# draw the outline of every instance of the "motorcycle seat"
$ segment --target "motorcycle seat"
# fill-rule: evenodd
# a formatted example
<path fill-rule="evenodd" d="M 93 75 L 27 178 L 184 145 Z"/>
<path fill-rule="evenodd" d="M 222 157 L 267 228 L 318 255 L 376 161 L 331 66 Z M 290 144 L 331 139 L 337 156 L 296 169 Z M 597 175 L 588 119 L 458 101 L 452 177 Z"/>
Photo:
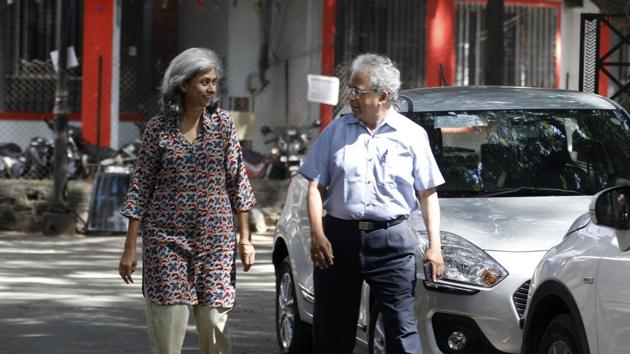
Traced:
<path fill-rule="evenodd" d="M 17 144 L 13 143 L 0 143 L 0 155 L 5 156 L 14 157 L 18 157 L 22 154 L 22 150 Z"/>

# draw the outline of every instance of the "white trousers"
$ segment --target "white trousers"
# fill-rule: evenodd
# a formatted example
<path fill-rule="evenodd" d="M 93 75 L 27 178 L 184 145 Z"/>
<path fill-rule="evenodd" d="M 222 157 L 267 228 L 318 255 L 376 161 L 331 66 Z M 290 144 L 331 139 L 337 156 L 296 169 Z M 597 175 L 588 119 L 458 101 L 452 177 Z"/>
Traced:
<path fill-rule="evenodd" d="M 189 305 L 156 305 L 147 299 L 147 317 L 150 346 L 153 354 L 181 354 L 189 317 Z M 199 333 L 201 353 L 206 354 L 231 354 L 230 343 L 226 327 L 227 317 L 231 308 L 222 308 L 193 305 L 193 312 L 197 329 Z"/>

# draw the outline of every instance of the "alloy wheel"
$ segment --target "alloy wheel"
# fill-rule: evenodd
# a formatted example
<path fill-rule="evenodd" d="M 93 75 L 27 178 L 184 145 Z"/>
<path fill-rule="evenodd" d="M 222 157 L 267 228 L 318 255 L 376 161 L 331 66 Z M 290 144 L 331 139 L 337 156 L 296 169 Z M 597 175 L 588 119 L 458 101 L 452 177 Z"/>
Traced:
<path fill-rule="evenodd" d="M 573 354 L 572 350 L 571 349 L 567 343 L 561 340 L 556 340 L 550 345 L 547 351 L 548 354 Z"/>
<path fill-rule="evenodd" d="M 286 272 L 282 274 L 280 282 L 278 298 L 278 327 L 280 330 L 280 339 L 282 347 L 286 352 L 290 346 L 293 339 L 293 333 L 295 318 L 295 306 L 294 308 L 295 301 L 293 291 L 293 286 L 290 274 Z"/>

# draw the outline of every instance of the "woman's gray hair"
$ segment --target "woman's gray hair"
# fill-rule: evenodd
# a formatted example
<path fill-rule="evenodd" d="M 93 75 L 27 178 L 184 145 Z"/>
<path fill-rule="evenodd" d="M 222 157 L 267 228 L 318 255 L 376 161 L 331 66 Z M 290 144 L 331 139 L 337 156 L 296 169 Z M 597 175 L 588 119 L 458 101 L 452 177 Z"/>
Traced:
<path fill-rule="evenodd" d="M 353 61 L 351 68 L 351 77 L 355 75 L 355 73 L 360 72 L 367 74 L 370 78 L 370 90 L 383 91 L 388 92 L 390 97 L 389 100 L 394 101 L 398 99 L 398 93 L 401 85 L 400 72 L 393 62 L 388 57 L 370 53 L 358 55 Z"/>
<path fill-rule="evenodd" d="M 181 90 L 181 86 L 189 81 L 200 73 L 215 69 L 218 79 L 222 78 L 223 74 L 223 69 L 221 61 L 218 55 L 212 50 L 205 48 L 189 48 L 178 55 L 171 61 L 164 74 L 160 90 L 161 96 L 159 101 L 161 109 L 165 112 L 179 114 L 184 110 L 184 94 Z"/>

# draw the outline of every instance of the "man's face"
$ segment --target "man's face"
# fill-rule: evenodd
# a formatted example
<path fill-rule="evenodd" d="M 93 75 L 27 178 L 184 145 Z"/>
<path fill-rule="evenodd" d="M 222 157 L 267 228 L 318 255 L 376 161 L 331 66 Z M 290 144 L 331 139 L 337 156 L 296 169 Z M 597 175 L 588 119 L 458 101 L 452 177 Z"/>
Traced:
<path fill-rule="evenodd" d="M 348 96 L 348 100 L 354 116 L 361 121 L 370 120 L 376 117 L 380 107 L 379 103 L 380 95 L 378 92 L 371 90 L 369 85 L 370 81 L 368 74 L 361 72 L 356 72 L 352 77 L 348 86 L 352 92 L 352 90 L 356 91 L 355 94 L 350 93 Z"/>

